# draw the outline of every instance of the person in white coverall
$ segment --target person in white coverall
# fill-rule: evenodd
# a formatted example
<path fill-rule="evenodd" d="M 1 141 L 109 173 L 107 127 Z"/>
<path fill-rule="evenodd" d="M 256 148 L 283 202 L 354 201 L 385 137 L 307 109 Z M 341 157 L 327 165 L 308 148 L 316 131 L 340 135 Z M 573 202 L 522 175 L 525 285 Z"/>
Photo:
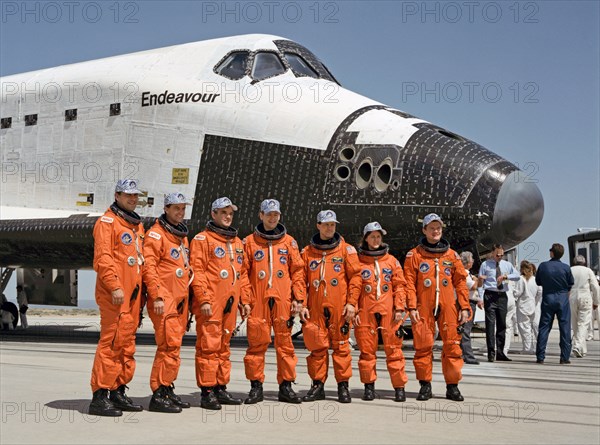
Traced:
<path fill-rule="evenodd" d="M 517 328 L 517 311 L 515 302 L 514 291 L 516 285 L 514 281 L 508 281 L 507 301 L 506 330 L 505 345 L 503 351 L 505 356 L 508 354 L 513 337 Z"/>
<path fill-rule="evenodd" d="M 585 266 L 586 262 L 584 256 L 578 255 L 573 262 L 577 265 L 570 267 L 574 278 L 574 285 L 571 290 L 569 300 L 571 308 L 571 325 L 573 330 L 572 347 L 573 356 L 582 357 L 587 354 L 587 348 L 586 341 L 588 333 L 588 326 L 591 320 L 592 314 L 592 310 L 598 309 L 600 290 L 595 276 L 592 270 Z"/>
<path fill-rule="evenodd" d="M 535 322 L 536 316 L 536 309 L 540 304 L 542 296 L 542 289 L 535 281 L 535 265 L 525 260 L 520 263 L 520 270 L 521 276 L 515 287 L 514 295 L 517 309 L 517 326 L 522 340 L 523 354 L 534 354 L 536 345 L 538 324 Z M 539 323 L 539 312 L 537 315 Z"/>

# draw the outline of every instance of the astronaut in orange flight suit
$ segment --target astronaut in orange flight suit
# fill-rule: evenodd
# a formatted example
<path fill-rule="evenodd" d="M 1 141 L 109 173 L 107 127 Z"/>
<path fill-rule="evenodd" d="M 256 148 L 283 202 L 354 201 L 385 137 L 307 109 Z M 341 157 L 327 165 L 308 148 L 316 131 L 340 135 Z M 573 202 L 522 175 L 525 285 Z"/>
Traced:
<path fill-rule="evenodd" d="M 239 303 L 243 317 L 247 317 L 251 309 L 250 302 L 251 295 L 247 275 L 243 268 L 244 251 L 242 242 L 237 236 L 237 229 L 231 228 L 234 212 L 238 209 L 227 196 L 215 200 L 211 207 L 212 220 L 208 222 L 205 230 L 197 234 L 191 241 L 191 266 L 195 273 L 192 285 L 194 295 L 192 308 L 196 321 L 197 336 L 195 361 L 197 385 L 201 388 L 201 407 L 212 410 L 220 410 L 222 404 L 237 405 L 242 403 L 241 399 L 233 397 L 225 388 L 230 379 L 231 364 L 230 359 L 230 342 L 236 323 L 236 313 Z"/>
<path fill-rule="evenodd" d="M 143 250 L 144 229 L 140 217 L 135 211 L 140 193 L 135 180 L 118 180 L 115 190 L 115 201 L 97 221 L 94 227 L 94 256 L 93 267 L 97 274 L 95 296 L 101 315 L 101 324 L 100 337 L 95 355 L 91 378 L 93 398 L 89 408 L 89 414 L 103 416 L 121 416 L 123 411 L 141 411 L 143 406 L 135 404 L 125 393 L 126 385 L 132 380 L 135 369 L 135 335 L 139 321 L 143 267 L 144 263 Z"/>
<path fill-rule="evenodd" d="M 425 236 L 417 247 L 408 252 L 404 266 L 404 272 L 407 285 L 407 307 L 411 318 L 415 350 L 414 363 L 417 378 L 422 386 L 416 400 L 427 400 L 433 396 L 431 387 L 434 337 L 436 321 L 443 341 L 442 352 L 442 370 L 447 385 L 446 398 L 456 401 L 464 401 L 457 384 L 462 378 L 461 372 L 463 364 L 461 346 L 461 333 L 459 328 L 472 317 L 466 283 L 467 273 L 457 253 L 449 247 L 448 242 L 442 238 L 442 220 L 437 214 L 428 214 L 423 220 L 423 232 Z"/>
<path fill-rule="evenodd" d="M 253 297 L 252 315 L 247 320 L 247 334 L 249 346 L 244 359 L 246 378 L 251 381 L 251 388 L 245 403 L 252 404 L 263 400 L 263 391 L 265 354 L 271 341 L 271 328 L 274 330 L 277 361 L 277 378 L 279 385 L 278 400 L 289 403 L 302 403 L 301 399 L 293 390 L 291 385 L 296 379 L 296 367 L 297 361 L 291 336 L 294 319 L 302 307 L 306 292 L 303 269 L 304 264 L 300 256 L 297 243 L 287 232 L 285 226 L 279 222 L 281 217 L 280 203 L 274 199 L 266 199 L 261 204 L 259 215 L 261 223 L 256 226 L 254 233 L 244 239 L 245 251 L 244 264 L 251 286 Z"/>
<path fill-rule="evenodd" d="M 300 313 L 301 319 L 304 323 L 303 336 L 305 344 L 310 353 L 307 359 L 308 371 L 312 381 L 312 386 L 302 400 L 306 401 L 323 400 L 325 396 L 324 387 L 328 372 L 328 348 L 334 349 L 332 355 L 335 377 L 338 384 L 338 402 L 343 403 L 350 403 L 351 399 L 348 386 L 348 382 L 352 374 L 349 335 L 352 321 L 355 316 L 355 307 L 347 302 L 348 285 L 352 277 L 361 271 L 356 249 L 345 242 L 336 229 L 337 220 L 335 212 L 331 210 L 323 210 L 317 216 L 317 232 L 312 238 L 310 244 L 302 250 L 301 255 L 305 265 L 304 270 L 306 275 L 307 295 L 306 305 Z"/>
<path fill-rule="evenodd" d="M 378 222 L 370 222 L 363 228 L 363 239 L 358 251 L 362 268 L 360 273 L 351 278 L 348 302 L 359 309 L 355 319 L 355 337 L 361 352 L 358 365 L 361 379 L 365 386 L 363 400 L 374 400 L 375 396 L 376 364 L 379 332 L 381 335 L 385 350 L 387 366 L 395 392 L 395 401 L 402 402 L 406 401 L 405 386 L 408 380 L 405 370 L 405 360 L 402 350 L 403 331 L 400 324 L 403 323 L 406 299 L 405 288 L 406 283 L 402 269 L 398 260 L 388 253 L 389 247 L 383 243 L 383 235 L 388 234 Z"/>
<path fill-rule="evenodd" d="M 180 366 L 180 351 L 187 322 L 188 312 L 189 286 L 193 278 L 193 273 L 189 262 L 188 229 L 183 221 L 187 204 L 184 194 L 178 193 L 170 193 L 164 197 L 164 212 L 146 234 L 144 245 L 145 266 L 143 275 L 148 295 L 147 310 L 154 326 L 157 348 L 150 378 L 150 384 L 153 394 L 149 407 L 150 411 L 173 413 L 179 413 L 184 408 L 190 408 L 190 403 L 182 401 L 174 391 L 174 381 L 177 377 Z"/>

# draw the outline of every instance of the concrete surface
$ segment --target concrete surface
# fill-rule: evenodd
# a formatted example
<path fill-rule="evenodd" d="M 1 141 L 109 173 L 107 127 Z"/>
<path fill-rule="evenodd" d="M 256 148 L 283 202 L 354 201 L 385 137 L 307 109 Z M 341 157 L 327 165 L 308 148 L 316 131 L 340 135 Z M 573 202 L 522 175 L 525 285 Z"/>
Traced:
<path fill-rule="evenodd" d="M 332 368 L 326 385 L 327 401 L 289 405 L 278 402 L 274 349 L 268 349 L 264 402 L 256 405 L 229 406 L 220 411 L 207 411 L 199 408 L 200 394 L 195 382 L 193 336 L 187 334 L 176 391 L 193 406 L 180 414 L 128 413 L 118 419 L 88 416 L 87 409 L 91 396 L 89 382 L 97 335 L 98 318 L 30 317 L 30 330 L 5 332 L 0 337 L 0 399 L 1 405 L 0 444 L 25 443 L 53 444 L 74 443 L 241 443 L 445 443 L 543 443 L 600 444 L 600 341 L 588 342 L 589 354 L 583 358 L 572 358 L 572 365 L 559 365 L 558 331 L 552 331 L 545 365 L 535 364 L 535 356 L 512 353 L 513 362 L 465 365 L 460 388 L 466 400 L 461 403 L 446 400 L 438 347 L 435 352 L 433 389 L 435 397 L 425 403 L 415 401 L 419 386 L 414 374 L 412 342 L 407 341 L 404 348 L 409 379 L 406 389 L 408 401 L 395 404 L 382 350 L 378 363 L 377 399 L 368 403 L 360 399 L 363 389 L 357 369 L 359 351 L 353 351 L 352 404 L 337 404 L 337 394 Z M 139 335 L 136 374 L 127 394 L 147 408 L 150 398 L 149 379 L 154 353 L 151 324 L 147 323 Z M 232 380 L 227 389 L 243 398 L 250 387 L 243 370 L 245 340 L 238 338 L 232 352 Z M 295 341 L 299 358 L 295 390 L 304 394 L 310 385 L 305 358 L 308 353 Z M 476 334 L 474 343 L 483 361 L 485 345 L 483 334 Z M 521 346 L 516 336 L 510 351 L 518 351 Z"/>

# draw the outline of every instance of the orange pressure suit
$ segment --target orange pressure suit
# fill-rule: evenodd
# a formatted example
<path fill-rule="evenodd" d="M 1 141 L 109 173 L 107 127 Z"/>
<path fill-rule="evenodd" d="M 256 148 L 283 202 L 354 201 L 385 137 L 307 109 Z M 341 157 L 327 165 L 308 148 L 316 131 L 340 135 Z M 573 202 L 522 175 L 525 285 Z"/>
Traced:
<path fill-rule="evenodd" d="M 405 370 L 405 360 L 402 350 L 402 339 L 396 335 L 402 321 L 394 322 L 395 310 L 404 311 L 406 302 L 405 288 L 406 283 L 402 269 L 398 260 L 388 253 L 388 246 L 384 245 L 376 250 L 359 249 L 359 258 L 362 267 L 360 273 L 352 277 L 350 282 L 349 303 L 357 307 L 360 325 L 355 328 L 355 336 L 361 352 L 358 365 L 362 383 L 373 383 L 377 379 L 376 370 L 376 354 L 378 343 L 378 330 L 381 330 L 386 356 L 387 368 L 394 388 L 403 388 L 408 380 Z"/>
<path fill-rule="evenodd" d="M 242 268 L 244 252 L 242 242 L 237 236 L 237 230 L 220 228 L 210 221 L 206 229 L 192 238 L 190 262 L 195 274 L 192 284 L 194 296 L 192 310 L 196 319 L 197 336 L 195 362 L 197 383 L 199 387 L 213 387 L 217 385 L 226 385 L 230 380 L 231 363 L 230 358 L 230 339 L 235 328 L 238 303 L 251 304 L 247 274 Z M 201 314 L 200 308 L 203 303 L 211 303 L 212 315 L 208 317 Z"/>
<path fill-rule="evenodd" d="M 125 212 L 113 204 L 95 224 L 93 233 L 94 241 L 94 256 L 93 267 L 97 274 L 95 297 L 101 313 L 101 331 L 92 369 L 91 384 L 93 392 L 102 389 L 114 390 L 132 381 L 135 369 L 135 334 L 139 321 L 142 279 L 143 258 L 142 249 L 144 230 L 139 217 L 133 212 Z M 119 305 L 112 304 L 112 292 L 121 288 L 124 293 L 124 302 Z"/>
<path fill-rule="evenodd" d="M 307 357 L 308 372 L 313 381 L 325 382 L 328 374 L 328 350 L 330 346 L 333 350 L 332 357 L 336 382 L 347 382 L 352 375 L 349 336 L 350 327 L 345 321 L 343 311 L 347 301 L 348 285 L 352 276 L 360 272 L 360 265 L 356 249 L 350 245 L 336 232 L 331 243 L 319 244 L 319 234 L 315 235 L 308 246 L 302 250 L 301 255 L 305 265 L 306 283 L 308 288 L 306 306 L 309 310 L 310 318 L 303 327 L 303 335 L 306 347 L 312 352 Z"/>
<path fill-rule="evenodd" d="M 467 273 L 457 253 L 449 247 L 448 241 L 442 239 L 436 247 L 427 246 L 424 238 L 420 245 L 408 252 L 404 266 L 404 272 L 407 284 L 407 310 L 417 309 L 422 320 L 412 326 L 414 340 L 415 354 L 413 360 L 418 381 L 431 382 L 435 323 L 437 321 L 443 343 L 442 350 L 442 369 L 446 384 L 458 384 L 462 377 L 461 371 L 463 364 L 462 353 L 460 345 L 462 335 L 457 332 L 458 322 L 457 303 L 460 309 L 471 312 L 466 283 Z"/>
<path fill-rule="evenodd" d="M 151 229 L 147 232 L 144 245 L 144 255 L 146 263 L 144 270 L 144 281 L 146 285 L 148 294 L 148 313 L 154 325 L 157 348 L 150 378 L 150 385 L 153 392 L 161 386 L 170 387 L 177 377 L 180 365 L 180 351 L 188 315 L 188 307 L 189 285 L 193 277 L 193 273 L 189 263 L 189 251 L 187 237 L 187 229 L 184 225 L 172 226 L 163 216 L 158 219 Z M 159 297 L 164 303 L 164 312 L 158 316 L 154 311 L 154 303 Z"/>
<path fill-rule="evenodd" d="M 259 224 L 254 233 L 244 239 L 245 251 L 244 268 L 247 272 L 252 292 L 253 310 L 247 322 L 247 334 L 249 346 L 244 359 L 246 378 L 251 381 L 264 382 L 265 353 L 271 341 L 271 327 L 275 333 L 275 345 L 277 360 L 277 377 L 279 385 L 284 381 L 295 381 L 297 359 L 291 337 L 293 322 L 291 315 L 292 291 L 296 301 L 304 303 L 306 292 L 303 269 L 304 264 L 299 254 L 298 246 L 294 238 L 287 234 L 284 226 L 279 223 L 273 234 L 266 234 L 263 225 Z"/>

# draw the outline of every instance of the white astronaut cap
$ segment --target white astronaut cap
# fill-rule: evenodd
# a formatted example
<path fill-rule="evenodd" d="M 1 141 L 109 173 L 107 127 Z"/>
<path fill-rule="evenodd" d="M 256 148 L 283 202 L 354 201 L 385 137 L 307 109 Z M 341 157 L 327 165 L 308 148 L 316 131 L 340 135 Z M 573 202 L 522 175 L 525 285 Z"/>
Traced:
<path fill-rule="evenodd" d="M 119 180 L 116 185 L 115 192 L 119 193 L 134 194 L 141 194 L 141 192 L 137 186 L 137 181 L 132 179 L 126 179 L 124 180 Z"/>
<path fill-rule="evenodd" d="M 186 197 L 182 194 L 178 192 L 174 193 L 172 193 L 164 195 L 164 206 L 166 206 L 176 204 L 180 204 L 191 205 L 191 204 L 187 202 Z"/>
<path fill-rule="evenodd" d="M 331 210 L 323 210 L 318 213 L 317 218 L 317 223 L 323 223 L 332 222 L 339 223 L 336 218 L 337 218 L 335 212 Z"/>
<path fill-rule="evenodd" d="M 225 208 L 231 206 L 234 211 L 238 211 L 238 207 L 232 203 L 232 201 L 228 198 L 226 197 L 222 197 L 217 199 L 212 203 L 211 210 L 214 211 L 223 208 Z"/>
<path fill-rule="evenodd" d="M 435 221 L 439 221 L 443 226 L 444 224 L 440 216 L 434 213 L 432 213 L 427 215 L 423 218 L 423 222 L 422 225 L 424 229 L 428 224 Z"/>
<path fill-rule="evenodd" d="M 261 203 L 260 210 L 260 211 L 266 214 L 266 213 L 275 212 L 281 213 L 279 201 L 278 201 L 274 199 L 266 199 Z"/>
<path fill-rule="evenodd" d="M 387 235 L 387 233 L 378 222 L 370 222 L 364 227 L 363 231 L 363 235 L 365 235 L 370 232 L 376 231 L 380 231 L 383 235 Z"/>

